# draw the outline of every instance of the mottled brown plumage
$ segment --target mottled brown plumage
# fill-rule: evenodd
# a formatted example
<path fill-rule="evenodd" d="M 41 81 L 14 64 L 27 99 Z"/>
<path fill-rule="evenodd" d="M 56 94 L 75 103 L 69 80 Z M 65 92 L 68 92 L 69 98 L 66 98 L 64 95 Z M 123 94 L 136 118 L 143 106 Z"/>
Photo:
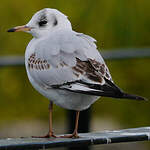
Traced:
<path fill-rule="evenodd" d="M 36 56 L 34 52 L 32 55 L 31 53 L 31 55 L 28 59 L 28 67 L 29 69 L 42 70 L 46 70 L 50 68 L 50 64 L 46 61 L 48 60 L 39 59 L 41 58 L 36 58 Z"/>
<path fill-rule="evenodd" d="M 79 74 L 83 74 L 84 75 L 89 79 L 95 82 L 103 83 L 102 82 L 104 77 L 108 79 L 112 79 L 111 78 L 109 74 L 109 72 L 105 64 L 100 64 L 102 63 L 95 61 L 97 60 L 92 59 L 88 59 L 88 61 L 83 61 L 77 58 L 76 59 L 76 66 L 72 67 L 72 68 L 74 72 L 75 73 L 79 75 Z"/>

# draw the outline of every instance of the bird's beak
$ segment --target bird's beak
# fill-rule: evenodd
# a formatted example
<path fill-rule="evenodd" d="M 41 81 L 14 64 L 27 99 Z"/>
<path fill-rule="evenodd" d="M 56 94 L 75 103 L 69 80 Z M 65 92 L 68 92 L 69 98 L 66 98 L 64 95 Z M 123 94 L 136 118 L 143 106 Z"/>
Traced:
<path fill-rule="evenodd" d="M 25 25 L 22 26 L 19 26 L 9 29 L 8 32 L 17 32 L 24 31 L 25 32 L 26 31 L 30 31 L 31 29 L 32 28 Z"/>

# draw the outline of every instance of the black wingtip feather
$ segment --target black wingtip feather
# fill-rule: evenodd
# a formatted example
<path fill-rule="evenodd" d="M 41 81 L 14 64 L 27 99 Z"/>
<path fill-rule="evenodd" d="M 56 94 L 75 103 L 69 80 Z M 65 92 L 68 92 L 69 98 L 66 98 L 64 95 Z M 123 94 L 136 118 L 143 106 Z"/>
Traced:
<path fill-rule="evenodd" d="M 120 98 L 124 98 L 137 100 L 141 100 L 144 101 L 142 100 L 147 101 L 149 100 L 145 98 L 140 96 L 130 94 L 124 93 L 123 92 L 123 96 Z"/>
<path fill-rule="evenodd" d="M 60 89 L 62 90 L 66 90 L 72 92 L 83 94 L 90 95 L 98 96 L 109 97 L 121 99 L 129 99 L 142 101 L 146 101 L 149 100 L 143 97 L 131 94 L 125 93 L 116 85 L 112 82 L 107 79 L 105 79 L 106 83 L 107 84 L 102 85 L 96 84 L 87 83 L 81 80 L 77 80 L 72 82 L 68 82 L 61 85 L 51 85 L 52 88 Z M 77 90 L 72 90 L 71 88 L 65 87 L 65 86 L 73 84 L 75 84 L 78 83 L 82 85 L 86 86 L 90 89 L 89 91 Z"/>

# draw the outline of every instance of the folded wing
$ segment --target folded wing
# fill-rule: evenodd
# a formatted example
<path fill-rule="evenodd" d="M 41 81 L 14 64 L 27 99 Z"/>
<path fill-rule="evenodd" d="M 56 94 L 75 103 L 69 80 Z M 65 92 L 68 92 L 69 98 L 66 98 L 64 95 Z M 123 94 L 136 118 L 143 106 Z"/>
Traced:
<path fill-rule="evenodd" d="M 34 52 L 28 59 L 28 69 L 31 76 L 35 81 L 40 86 L 46 89 L 50 89 L 52 88 L 64 90 L 77 93 L 93 95 L 120 98 L 142 99 L 141 97 L 137 97 L 125 94 L 124 92 L 113 83 L 111 76 L 107 67 L 103 59 L 97 49 L 95 43 L 94 39 L 86 35 L 74 32 L 60 32 L 54 35 L 52 35 L 43 41 L 39 42 L 36 46 Z"/>

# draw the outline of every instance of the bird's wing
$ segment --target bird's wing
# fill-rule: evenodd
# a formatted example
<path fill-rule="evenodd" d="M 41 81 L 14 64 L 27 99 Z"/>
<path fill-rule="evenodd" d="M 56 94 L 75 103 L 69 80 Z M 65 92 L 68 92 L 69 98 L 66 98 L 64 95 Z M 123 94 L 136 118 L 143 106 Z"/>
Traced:
<path fill-rule="evenodd" d="M 116 90 L 117 87 L 113 84 L 109 71 L 103 59 L 97 49 L 95 44 L 95 40 L 91 37 L 86 35 L 74 32 L 68 33 L 67 32 L 62 36 L 63 33 L 55 34 L 55 36 L 46 39 L 38 43 L 35 47 L 35 52 L 29 56 L 28 61 L 28 70 L 32 78 L 41 86 L 45 88 L 56 88 L 70 91 L 74 92 L 87 94 L 94 95 L 99 95 L 105 96 L 105 92 L 109 94 L 111 90 Z"/>

